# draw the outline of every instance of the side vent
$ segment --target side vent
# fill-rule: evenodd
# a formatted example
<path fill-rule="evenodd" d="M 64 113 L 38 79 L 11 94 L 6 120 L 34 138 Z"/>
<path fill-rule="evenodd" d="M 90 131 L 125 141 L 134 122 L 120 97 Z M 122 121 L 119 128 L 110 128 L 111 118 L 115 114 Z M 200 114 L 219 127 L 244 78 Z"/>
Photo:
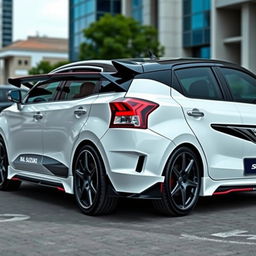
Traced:
<path fill-rule="evenodd" d="M 144 164 L 145 158 L 145 156 L 139 156 L 139 157 L 136 168 L 136 172 L 140 173 L 141 172 L 142 172 Z"/>

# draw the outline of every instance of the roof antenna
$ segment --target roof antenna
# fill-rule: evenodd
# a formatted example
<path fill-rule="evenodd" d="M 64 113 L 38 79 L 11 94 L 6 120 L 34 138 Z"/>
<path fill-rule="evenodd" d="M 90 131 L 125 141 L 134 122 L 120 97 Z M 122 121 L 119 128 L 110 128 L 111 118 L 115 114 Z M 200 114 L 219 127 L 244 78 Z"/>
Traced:
<path fill-rule="evenodd" d="M 157 56 L 154 54 L 152 50 L 149 50 L 148 52 L 150 60 L 156 60 L 154 61 L 158 60 Z"/>

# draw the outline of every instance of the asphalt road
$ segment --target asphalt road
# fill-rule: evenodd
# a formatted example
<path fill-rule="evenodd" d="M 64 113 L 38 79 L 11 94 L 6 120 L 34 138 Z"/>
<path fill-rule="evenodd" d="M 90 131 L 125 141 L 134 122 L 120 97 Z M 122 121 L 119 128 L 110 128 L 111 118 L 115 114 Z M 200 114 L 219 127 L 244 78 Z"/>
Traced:
<path fill-rule="evenodd" d="M 198 205 L 191 215 L 180 218 L 169 218 L 161 216 L 154 212 L 149 201 L 133 200 L 121 200 L 116 213 L 109 216 L 89 217 L 81 214 L 75 204 L 73 197 L 52 189 L 23 183 L 20 190 L 15 192 L 0 192 L 0 256 L 23 256 L 52 255 L 56 256 L 95 255 L 117 256 L 128 255 L 136 256 L 145 255 L 154 255 L 196 256 L 217 255 L 221 256 L 234 255 L 256 256 L 256 193 L 243 193 L 223 196 L 204 198 L 199 201 Z M 20 214 L 12 217 L 8 214 Z"/>

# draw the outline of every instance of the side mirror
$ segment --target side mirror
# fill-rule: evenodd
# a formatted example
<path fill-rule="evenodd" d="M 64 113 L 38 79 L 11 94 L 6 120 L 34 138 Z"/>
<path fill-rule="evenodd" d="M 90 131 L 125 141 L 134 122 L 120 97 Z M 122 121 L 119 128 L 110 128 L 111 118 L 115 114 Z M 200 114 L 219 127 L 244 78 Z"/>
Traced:
<path fill-rule="evenodd" d="M 22 96 L 20 90 L 12 90 L 8 92 L 8 100 L 15 103 L 20 104 L 21 104 L 22 100 Z"/>

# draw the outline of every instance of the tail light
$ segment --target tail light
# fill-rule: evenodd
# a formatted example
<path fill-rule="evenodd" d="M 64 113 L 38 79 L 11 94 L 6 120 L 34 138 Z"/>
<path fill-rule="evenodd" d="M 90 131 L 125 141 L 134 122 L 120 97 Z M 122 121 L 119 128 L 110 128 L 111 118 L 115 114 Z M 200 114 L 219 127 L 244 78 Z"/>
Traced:
<path fill-rule="evenodd" d="M 148 124 L 148 117 L 151 112 L 156 109 L 159 105 L 153 102 L 135 98 L 120 98 L 112 102 L 110 102 L 111 114 L 112 114 L 111 119 L 110 128 L 134 128 L 147 129 Z"/>

